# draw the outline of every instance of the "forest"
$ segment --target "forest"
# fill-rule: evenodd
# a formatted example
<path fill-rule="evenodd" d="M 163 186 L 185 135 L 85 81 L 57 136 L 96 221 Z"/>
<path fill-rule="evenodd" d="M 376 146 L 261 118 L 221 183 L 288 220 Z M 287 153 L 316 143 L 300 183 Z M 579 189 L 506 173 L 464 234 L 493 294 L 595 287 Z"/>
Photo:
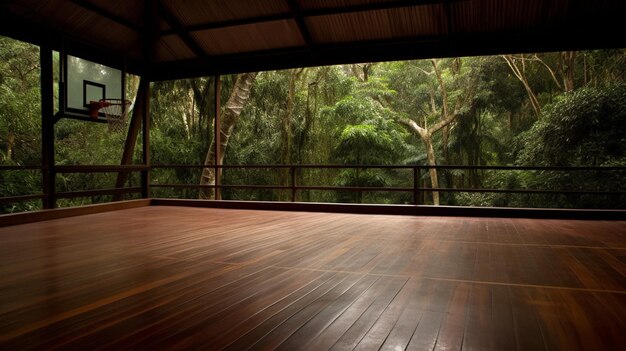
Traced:
<path fill-rule="evenodd" d="M 222 163 L 227 166 L 244 165 L 298 165 L 291 175 L 290 168 L 224 167 L 221 176 L 221 198 L 237 200 L 292 201 L 292 193 L 286 189 L 236 187 L 240 185 L 279 186 L 331 187 L 372 188 L 376 191 L 298 189 L 294 201 L 312 202 L 408 204 L 471 206 L 587 208 L 626 208 L 626 172 L 618 168 L 626 166 L 626 49 L 533 53 L 353 64 L 246 73 L 221 76 L 221 125 Z M 215 76 L 151 83 L 151 127 L 150 136 L 152 197 L 191 198 L 214 198 L 213 189 L 195 187 L 215 183 L 214 168 L 158 168 L 159 165 L 212 165 L 214 161 L 213 118 Z M 40 165 L 41 156 L 41 123 L 39 81 L 39 49 L 35 46 L 0 36 L 0 165 Z M 109 132 L 105 125 L 61 118 L 55 127 L 55 157 L 57 165 L 119 164 L 126 134 Z M 41 193 L 41 172 L 36 170 L 4 170 L 0 172 L 0 197 Z M 56 187 L 62 191 L 113 187 L 116 174 L 58 174 Z M 1 213 L 41 209 L 39 200 L 0 204 Z M 421 191 L 415 200 L 411 191 L 383 191 L 379 188 L 413 188 L 414 166 L 482 166 L 422 168 L 416 180 Z M 59 200 L 60 207 L 110 201 L 111 195 Z M 137 76 L 127 76 L 128 99 L 133 99 L 139 80 Z M 614 167 L 607 169 L 528 169 L 532 167 Z M 136 146 L 134 163 L 141 163 L 141 145 Z M 488 166 L 525 166 L 521 169 L 492 169 Z M 360 165 L 364 167 L 316 167 L 312 165 Z M 515 192 L 534 189 L 549 190 L 545 193 Z M 138 177 L 129 177 L 130 186 L 139 184 Z M 186 187 L 166 187 L 170 184 L 190 184 Z M 483 192 L 471 189 L 514 190 Z"/>

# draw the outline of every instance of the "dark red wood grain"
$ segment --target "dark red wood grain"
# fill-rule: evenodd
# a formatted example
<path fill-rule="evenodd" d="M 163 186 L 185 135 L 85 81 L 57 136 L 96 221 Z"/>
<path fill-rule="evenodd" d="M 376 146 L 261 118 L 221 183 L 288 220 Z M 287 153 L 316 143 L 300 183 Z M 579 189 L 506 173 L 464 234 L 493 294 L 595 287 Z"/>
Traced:
<path fill-rule="evenodd" d="M 535 219 L 424 217 L 147 206 L 0 228 L 0 349 L 180 349 L 385 350 L 416 349 L 478 350 L 625 349 L 626 338 L 626 222 Z"/>

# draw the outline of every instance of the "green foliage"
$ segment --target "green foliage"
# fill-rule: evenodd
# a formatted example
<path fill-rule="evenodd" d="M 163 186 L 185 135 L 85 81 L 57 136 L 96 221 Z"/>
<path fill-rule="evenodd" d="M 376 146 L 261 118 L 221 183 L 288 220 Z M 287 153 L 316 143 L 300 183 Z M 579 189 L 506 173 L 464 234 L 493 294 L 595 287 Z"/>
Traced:
<path fill-rule="evenodd" d="M 41 126 L 39 84 L 39 51 L 36 46 L 0 36 L 0 160 L 5 164 L 38 164 L 40 159 L 41 141 L 40 131 Z"/>
<path fill-rule="evenodd" d="M 458 116 L 454 121 L 431 136 L 437 164 L 482 165 L 541 165 L 626 166 L 626 95 L 624 85 L 626 56 L 624 49 L 566 53 L 550 53 L 515 55 L 543 112 L 536 114 L 529 103 L 528 92 L 501 56 L 452 58 L 303 68 L 259 73 L 228 144 L 224 164 L 338 164 L 377 165 L 426 163 L 426 149 L 419 134 L 398 123 L 410 119 L 425 129 L 442 120 L 444 98 Z M 152 83 L 150 149 L 152 164 L 199 164 L 204 162 L 213 136 L 214 77 Z M 41 153 L 38 47 L 0 37 L 0 164 L 38 165 Z M 440 186 L 458 188 L 624 190 L 624 173 L 457 170 L 439 170 Z M 55 127 L 57 164 L 119 164 L 125 133 L 108 133 L 106 125 L 62 119 Z M 442 205 L 497 206 L 625 207 L 624 197 L 441 192 Z M 362 167 L 351 169 L 302 169 L 295 172 L 295 183 L 306 186 L 412 187 L 412 171 Z M 364 192 L 299 190 L 297 201 L 377 203 L 411 203 L 411 193 L 368 191 Z M 222 184 L 290 185 L 292 179 L 288 169 L 225 169 Z M 41 193 L 41 174 L 37 171 L 1 171 L 0 176 L 0 196 Z M 58 174 L 58 191 L 109 188 L 115 183 L 116 174 Z M 151 174 L 153 183 L 197 184 L 200 178 L 200 168 L 156 169 Z M 227 188 L 222 193 L 224 199 L 263 200 L 289 200 L 289 191 Z M 153 196 L 197 198 L 197 189 L 153 188 Z M 225 109 L 237 75 L 226 75 L 222 77 L 221 107 Z M 2 206 L 4 213 L 39 208 L 40 200 Z M 109 201 L 110 196 L 60 201 L 64 205 Z M 572 78 L 574 92 L 564 93 L 565 78 Z M 430 183 L 429 172 L 421 172 L 420 187 Z M 138 80 L 129 78 L 127 90 L 134 93 Z M 133 159 L 141 160 L 139 140 Z M 138 176 L 132 176 L 128 185 L 138 185 Z M 442 88 L 434 67 L 435 63 L 446 91 Z M 577 66 L 568 77 L 568 64 Z"/>
<path fill-rule="evenodd" d="M 39 49 L 35 46 L 0 36 L 0 165 L 36 165 L 40 164 L 41 146 L 41 128 L 39 85 Z M 41 192 L 41 174 L 37 171 L 5 171 L 0 173 L 0 197 L 32 194 Z M 35 200 L 24 202 L 0 204 L 0 213 L 38 209 L 41 205 L 40 201 Z"/>
<path fill-rule="evenodd" d="M 592 88 L 580 89 L 562 96 L 559 101 L 547 107 L 544 118 L 536 123 L 528 132 L 523 133 L 516 139 L 518 164 L 527 165 L 558 166 L 591 166 L 624 163 L 626 155 L 626 85 L 620 85 L 596 89 Z"/>
<path fill-rule="evenodd" d="M 516 138 L 517 163 L 523 165 L 558 166 L 626 166 L 626 85 L 617 85 L 601 88 L 585 88 L 564 95 L 555 103 L 547 108 L 543 119 L 535 124 L 531 129 Z M 607 191 L 624 190 L 624 173 L 613 171 L 595 172 L 583 171 L 562 172 L 550 171 L 532 173 L 525 181 L 528 187 L 533 188 Z M 529 200 L 529 205 L 549 204 L 553 206 L 568 207 L 603 207 L 607 205 L 621 208 L 626 206 L 626 200 L 613 196 L 607 197 L 584 195 L 555 196 L 549 199 L 537 197 Z"/>

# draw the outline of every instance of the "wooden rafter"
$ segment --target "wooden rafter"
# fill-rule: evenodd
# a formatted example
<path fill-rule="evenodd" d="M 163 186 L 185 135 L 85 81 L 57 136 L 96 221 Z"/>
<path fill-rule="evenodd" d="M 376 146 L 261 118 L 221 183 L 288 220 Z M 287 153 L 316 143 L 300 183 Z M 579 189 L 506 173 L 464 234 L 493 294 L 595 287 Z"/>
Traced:
<path fill-rule="evenodd" d="M 311 51 L 315 51 L 315 43 L 312 38 L 304 19 L 301 9 L 296 0 L 288 0 L 288 4 L 292 13 L 293 18 L 296 22 L 297 26 L 302 37 L 307 46 Z"/>
<path fill-rule="evenodd" d="M 293 8 L 293 4 L 299 9 L 299 16 L 303 19 L 309 17 L 325 16 L 352 13 L 408 7 L 465 1 L 466 0 L 423 0 L 419 1 L 411 0 L 403 0 L 374 3 L 361 4 L 348 6 L 311 9 L 307 10 L 301 9 L 297 2 L 293 0 L 288 0 L 290 7 L 290 11 L 281 13 L 230 20 L 209 22 L 178 28 L 171 28 L 163 30 L 158 34 L 163 35 L 178 34 L 182 32 L 191 32 L 236 26 L 250 24 L 257 24 L 267 22 L 282 20 L 294 19 Z"/>
<path fill-rule="evenodd" d="M 137 32 L 141 32 L 141 27 L 137 24 L 103 7 L 97 5 L 85 0 L 70 0 L 75 4 L 85 9 L 93 12 L 112 21 L 116 23 L 124 26 Z"/>
<path fill-rule="evenodd" d="M 171 28 L 175 31 L 178 36 L 185 44 L 198 58 L 202 59 L 206 59 L 207 54 L 200 46 L 194 38 L 193 38 L 189 32 L 183 29 L 183 26 L 180 22 L 166 6 L 160 1 L 156 1 L 156 6 L 158 12 Z"/>
<path fill-rule="evenodd" d="M 181 31 L 192 32 L 214 29 L 231 27 L 236 26 L 269 22 L 289 19 L 292 18 L 292 14 L 288 12 L 282 13 L 253 17 L 212 22 L 205 23 L 187 26 L 183 28 L 176 29 L 170 28 L 161 31 L 159 34 L 163 36 L 166 35 L 177 34 Z"/>
<path fill-rule="evenodd" d="M 447 26 L 448 35 L 453 35 L 454 33 L 454 25 L 451 6 L 451 1 L 449 0 L 445 0 L 444 3 L 444 8 Z"/>

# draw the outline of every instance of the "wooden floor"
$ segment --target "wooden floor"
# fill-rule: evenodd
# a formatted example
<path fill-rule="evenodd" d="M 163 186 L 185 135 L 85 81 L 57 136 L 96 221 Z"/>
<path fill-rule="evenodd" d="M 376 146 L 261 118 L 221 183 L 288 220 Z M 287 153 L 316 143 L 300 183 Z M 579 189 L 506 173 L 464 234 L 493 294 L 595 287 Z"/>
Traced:
<path fill-rule="evenodd" d="M 160 349 L 403 350 L 626 350 L 626 222 L 554 220 L 392 216 L 256 211 L 152 206 L 0 228 L 0 350 L 47 349 Z"/>

